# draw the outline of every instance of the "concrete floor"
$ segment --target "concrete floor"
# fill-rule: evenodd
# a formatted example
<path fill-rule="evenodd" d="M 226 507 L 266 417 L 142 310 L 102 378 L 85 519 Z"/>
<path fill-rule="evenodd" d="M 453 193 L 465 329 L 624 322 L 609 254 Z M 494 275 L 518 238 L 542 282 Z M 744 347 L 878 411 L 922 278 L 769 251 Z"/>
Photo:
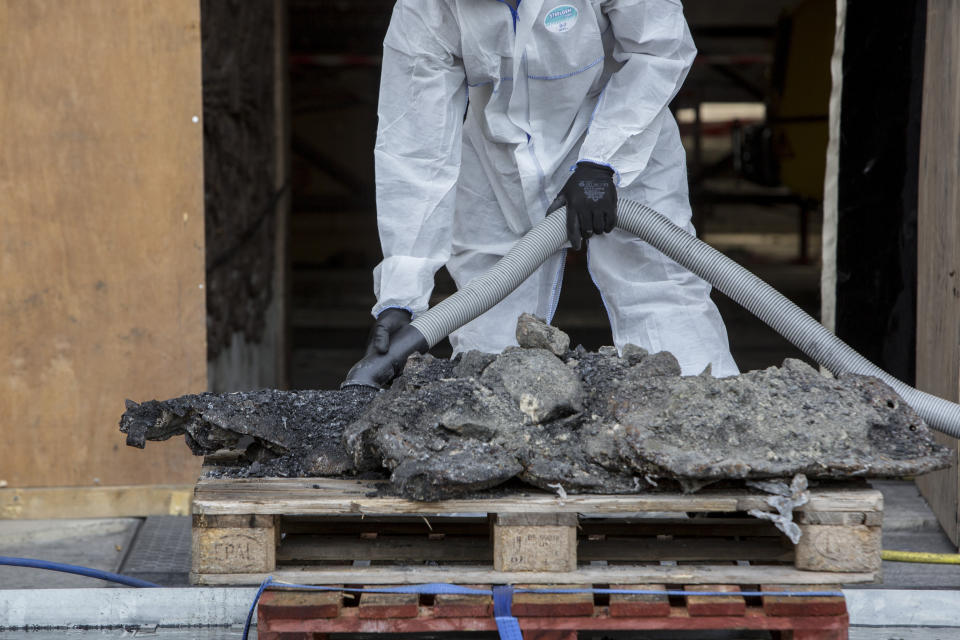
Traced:
<path fill-rule="evenodd" d="M 0 555 L 6 556 L 34 558 L 116 572 L 122 570 L 123 562 L 142 523 L 141 518 L 31 521 L 0 520 Z M 34 569 L 0 566 L 0 584 L 4 589 L 87 588 L 113 587 L 112 583 L 76 575 Z"/>

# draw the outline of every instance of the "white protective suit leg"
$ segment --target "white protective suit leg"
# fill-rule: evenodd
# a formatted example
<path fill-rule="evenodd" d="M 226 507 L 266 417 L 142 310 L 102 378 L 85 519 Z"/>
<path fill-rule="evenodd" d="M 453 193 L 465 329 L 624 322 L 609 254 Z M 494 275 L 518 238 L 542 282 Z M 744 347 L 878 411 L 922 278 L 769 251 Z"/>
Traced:
<path fill-rule="evenodd" d="M 526 230 L 509 223 L 503 213 L 486 170 L 470 140 L 465 139 L 462 153 L 462 169 L 457 188 L 457 203 L 452 232 L 452 256 L 446 266 L 460 289 L 474 278 L 484 273 L 503 257 L 522 236 Z M 559 251 L 546 260 L 544 264 L 506 298 L 484 314 L 451 334 L 450 339 L 455 354 L 472 350 L 496 354 L 509 346 L 517 344 L 515 333 L 518 316 L 525 311 L 550 320 L 553 315 L 559 295 L 565 251 Z"/>
<path fill-rule="evenodd" d="M 489 353 L 500 353 L 507 347 L 517 345 L 516 330 L 518 316 L 525 312 L 550 320 L 556 305 L 565 252 L 561 251 L 552 256 L 533 274 L 501 302 L 482 315 L 451 334 L 450 339 L 455 354 L 476 350 Z M 451 260 L 447 266 L 459 287 L 485 272 L 503 256 L 470 251 Z"/>
<path fill-rule="evenodd" d="M 718 310 L 710 298 L 710 285 L 632 234 L 617 229 L 611 233 L 589 239 L 588 262 L 591 275 L 601 293 L 610 321 L 615 344 L 619 350 L 629 342 L 653 352 L 667 350 L 677 357 L 684 375 L 698 375 L 709 363 L 716 377 L 735 375 L 740 372 L 730 353 L 726 330 Z M 676 154 L 665 154 L 662 150 L 680 147 L 679 133 L 674 118 L 665 118 L 659 142 L 644 173 L 628 187 L 620 191 L 620 196 L 640 201 L 666 216 L 677 225 L 693 234 L 685 165 L 682 155 L 678 163 Z"/>

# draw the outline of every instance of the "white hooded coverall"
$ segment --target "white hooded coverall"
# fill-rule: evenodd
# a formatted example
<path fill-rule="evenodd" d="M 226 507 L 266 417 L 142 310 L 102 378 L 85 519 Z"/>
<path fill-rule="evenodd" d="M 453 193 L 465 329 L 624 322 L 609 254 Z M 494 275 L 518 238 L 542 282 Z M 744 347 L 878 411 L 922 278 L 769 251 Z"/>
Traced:
<path fill-rule="evenodd" d="M 388 307 L 406 308 L 415 315 L 427 309 L 436 271 L 445 265 L 460 288 L 495 264 L 524 233 L 540 220 L 580 159 L 613 167 L 620 197 L 644 202 L 693 234 L 684 155 L 677 125 L 667 106 L 685 78 L 696 52 L 679 3 L 673 0 L 521 0 L 516 9 L 510 0 L 397 0 L 385 40 L 377 141 L 375 150 L 378 220 L 384 259 L 374 270 L 375 316 Z M 679 359 L 684 375 L 698 374 L 710 363 L 716 376 L 737 374 L 722 319 L 709 297 L 709 285 L 634 236 L 618 229 L 589 239 L 588 267 L 604 301 L 617 348 L 631 342 L 652 351 L 669 350 Z M 558 252 L 501 303 L 450 336 L 456 353 L 473 349 L 496 353 L 515 343 L 516 318 L 522 311 L 552 319 L 560 290 L 566 250 Z"/>

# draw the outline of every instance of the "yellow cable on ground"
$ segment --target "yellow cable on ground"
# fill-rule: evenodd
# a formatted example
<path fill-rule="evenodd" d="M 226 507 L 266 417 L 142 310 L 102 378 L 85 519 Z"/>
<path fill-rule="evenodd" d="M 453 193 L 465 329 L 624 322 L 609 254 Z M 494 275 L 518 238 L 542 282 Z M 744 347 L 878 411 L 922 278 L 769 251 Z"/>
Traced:
<path fill-rule="evenodd" d="M 960 565 L 960 554 L 946 554 L 923 552 L 884 550 L 882 552 L 882 559 L 897 562 L 904 562 L 934 564 L 956 564 Z"/>

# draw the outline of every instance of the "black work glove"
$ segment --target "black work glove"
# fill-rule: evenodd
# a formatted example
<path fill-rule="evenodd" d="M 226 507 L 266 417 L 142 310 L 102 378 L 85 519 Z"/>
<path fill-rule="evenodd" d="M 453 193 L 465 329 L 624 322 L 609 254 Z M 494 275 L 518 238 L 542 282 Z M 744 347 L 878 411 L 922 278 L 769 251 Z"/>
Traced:
<path fill-rule="evenodd" d="M 388 352 L 392 335 L 410 323 L 412 319 L 411 313 L 404 309 L 394 308 L 387 308 L 380 313 L 371 331 L 366 351 L 367 356 L 377 353 L 384 354 Z"/>
<path fill-rule="evenodd" d="M 614 171 L 608 167 L 588 162 L 578 162 L 572 174 L 548 210 L 548 215 L 566 204 L 567 228 L 568 237 L 574 250 L 581 250 L 582 239 L 612 231 L 616 225 L 618 196 L 614 181 Z"/>

